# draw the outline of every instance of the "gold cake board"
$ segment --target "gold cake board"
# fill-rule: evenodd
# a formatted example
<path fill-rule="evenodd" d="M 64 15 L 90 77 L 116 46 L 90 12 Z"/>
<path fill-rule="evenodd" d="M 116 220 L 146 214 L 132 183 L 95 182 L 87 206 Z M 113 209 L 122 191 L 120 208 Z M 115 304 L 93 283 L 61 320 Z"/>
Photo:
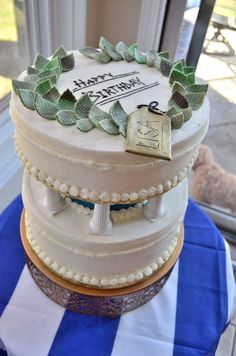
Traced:
<path fill-rule="evenodd" d="M 97 289 L 75 284 L 58 276 L 51 271 L 47 267 L 38 257 L 31 247 L 26 236 L 25 219 L 25 213 L 23 209 L 21 217 L 20 228 L 21 238 L 26 255 L 26 262 L 32 277 L 42 292 L 55 302 L 65 308 L 73 311 L 85 314 L 114 317 L 137 308 L 148 302 L 151 299 L 159 292 L 166 282 L 182 250 L 184 235 L 184 229 L 182 223 L 180 234 L 177 240 L 177 244 L 172 255 L 167 262 L 150 277 L 133 285 L 121 288 L 107 289 Z"/>

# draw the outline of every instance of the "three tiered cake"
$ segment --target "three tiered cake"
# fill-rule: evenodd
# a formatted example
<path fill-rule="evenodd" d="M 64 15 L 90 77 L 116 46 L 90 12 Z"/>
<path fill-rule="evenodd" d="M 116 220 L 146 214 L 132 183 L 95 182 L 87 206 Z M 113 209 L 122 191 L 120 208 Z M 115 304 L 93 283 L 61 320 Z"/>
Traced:
<path fill-rule="evenodd" d="M 102 37 L 98 49 L 88 48 L 67 53 L 62 47 L 49 59 L 38 55 L 33 66 L 29 67 L 17 80 L 13 80 L 13 92 L 11 100 L 11 113 L 16 129 L 14 137 L 18 154 L 25 168 L 22 194 L 25 210 L 26 235 L 31 248 L 47 269 L 70 283 L 100 290 L 124 288 L 131 285 L 138 285 L 157 273 L 173 255 L 180 233 L 180 227 L 186 208 L 188 195 L 186 178 L 197 156 L 197 147 L 207 132 L 209 116 L 209 105 L 205 97 L 207 86 L 195 83 L 194 71 L 182 61 L 171 63 L 166 52 L 157 53 L 154 49 L 145 54 L 140 52 L 138 45 L 127 46 L 121 41 L 114 47 Z"/>

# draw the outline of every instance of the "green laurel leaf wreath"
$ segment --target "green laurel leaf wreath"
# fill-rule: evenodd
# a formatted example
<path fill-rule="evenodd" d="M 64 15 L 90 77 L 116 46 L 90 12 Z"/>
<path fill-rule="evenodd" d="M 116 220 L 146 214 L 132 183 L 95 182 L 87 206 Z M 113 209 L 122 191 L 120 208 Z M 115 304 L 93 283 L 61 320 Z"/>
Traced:
<path fill-rule="evenodd" d="M 61 73 L 72 70 L 74 66 L 74 57 L 73 53 L 68 53 L 62 46 L 56 50 L 50 60 L 39 54 L 36 57 L 33 65 L 27 67 L 27 72 L 23 81 L 14 79 L 12 81 L 13 90 L 19 97 L 22 103 L 27 109 L 36 110 L 42 118 L 50 120 L 57 120 L 59 124 L 66 126 L 75 125 L 80 131 L 87 132 L 95 128 L 101 129 L 111 135 L 122 134 L 125 138 L 127 127 L 128 116 L 118 100 L 112 104 L 108 113 L 103 111 L 94 104 L 86 93 L 77 100 L 68 88 L 62 95 L 57 91 L 56 84 Z M 209 85 L 195 83 L 195 77 L 194 68 L 186 66 L 185 61 L 181 60 L 174 62 L 170 60 L 168 52 L 158 52 L 153 49 L 146 53 L 141 52 L 137 42 L 128 47 L 123 41 L 119 42 L 114 46 L 102 36 L 99 42 L 99 49 L 88 47 L 83 48 L 79 50 L 83 55 L 104 64 L 113 60 L 116 61 L 124 60 L 128 62 L 135 61 L 140 64 L 145 64 L 150 67 L 154 67 L 161 72 L 163 76 L 169 77 L 169 82 L 172 89 L 172 93 L 168 103 L 168 108 L 166 115 L 170 118 L 172 129 L 178 129 L 187 121 L 191 118 L 193 110 L 199 109 L 203 103 Z"/>

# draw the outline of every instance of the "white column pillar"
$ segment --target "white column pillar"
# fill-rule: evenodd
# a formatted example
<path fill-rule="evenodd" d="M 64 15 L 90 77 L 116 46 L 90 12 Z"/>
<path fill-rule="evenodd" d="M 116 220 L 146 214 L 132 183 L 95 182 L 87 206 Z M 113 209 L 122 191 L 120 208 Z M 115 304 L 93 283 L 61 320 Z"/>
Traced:
<path fill-rule="evenodd" d="M 42 206 L 52 215 L 54 215 L 60 211 L 64 208 L 66 203 L 64 198 L 60 195 L 60 193 L 54 191 L 46 186 L 45 187 L 45 195 L 42 202 Z"/>
<path fill-rule="evenodd" d="M 161 216 L 163 212 L 162 207 L 162 195 L 149 199 L 148 201 L 144 207 L 143 213 L 146 218 L 149 219 L 155 219 Z"/>
<path fill-rule="evenodd" d="M 112 233 L 112 224 L 110 216 L 110 205 L 108 204 L 94 204 L 94 209 L 93 216 L 90 221 L 89 225 L 90 231 L 90 233 L 94 234 L 103 235 L 111 235 Z"/>

